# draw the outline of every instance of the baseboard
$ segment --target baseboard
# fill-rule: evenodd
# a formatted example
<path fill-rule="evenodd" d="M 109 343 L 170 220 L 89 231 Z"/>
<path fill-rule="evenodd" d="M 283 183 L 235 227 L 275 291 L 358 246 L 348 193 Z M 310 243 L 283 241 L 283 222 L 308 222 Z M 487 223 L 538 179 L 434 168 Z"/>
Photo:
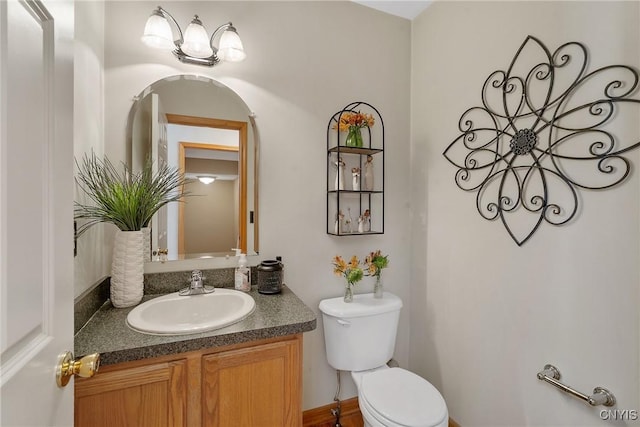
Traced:
<path fill-rule="evenodd" d="M 335 427 L 335 418 L 332 414 L 331 410 L 336 408 L 337 404 L 333 403 L 324 406 L 308 410 L 303 412 L 303 427 Z M 341 401 L 341 411 L 340 424 L 344 427 L 362 427 L 364 423 L 359 409 L 357 397 Z M 449 418 L 449 427 L 462 427 L 456 422 Z"/>

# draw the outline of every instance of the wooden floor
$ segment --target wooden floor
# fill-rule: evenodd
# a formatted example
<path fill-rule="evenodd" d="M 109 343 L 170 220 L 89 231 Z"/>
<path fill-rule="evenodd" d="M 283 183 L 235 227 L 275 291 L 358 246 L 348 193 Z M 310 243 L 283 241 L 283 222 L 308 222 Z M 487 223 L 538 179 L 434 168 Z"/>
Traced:
<path fill-rule="evenodd" d="M 303 412 L 303 427 L 335 427 L 337 421 L 330 410 L 336 408 L 337 404 L 333 403 L 331 404 L 309 410 Z M 347 400 L 341 401 L 341 410 L 340 425 L 343 427 L 363 427 L 364 423 L 359 409 L 357 396 Z M 462 427 L 450 418 L 449 421 L 449 427 Z"/>

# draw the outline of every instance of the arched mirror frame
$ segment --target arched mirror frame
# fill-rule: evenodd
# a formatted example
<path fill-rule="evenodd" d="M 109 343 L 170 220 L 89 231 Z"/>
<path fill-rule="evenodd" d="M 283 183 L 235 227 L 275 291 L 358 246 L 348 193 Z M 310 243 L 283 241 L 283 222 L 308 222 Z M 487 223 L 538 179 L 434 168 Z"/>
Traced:
<path fill-rule="evenodd" d="M 253 208 L 250 219 L 247 215 L 246 203 L 244 203 L 245 221 L 239 223 L 239 227 L 245 230 L 244 235 L 245 243 L 247 236 L 247 221 L 252 219 L 253 229 L 253 249 L 248 255 L 257 255 L 259 251 L 259 217 L 258 213 L 259 205 L 259 138 L 255 120 L 255 115 L 246 103 L 235 91 L 224 84 L 209 77 L 192 74 L 167 75 L 149 84 L 133 99 L 133 104 L 127 117 L 125 141 L 126 141 L 126 163 L 131 166 L 133 155 L 133 125 L 135 116 L 139 109 L 142 100 L 160 86 L 172 82 L 182 80 L 195 80 L 214 85 L 225 89 L 236 95 L 238 99 L 246 108 L 253 135 L 253 145 L 252 149 L 247 143 L 243 155 L 245 166 L 248 150 L 253 151 Z M 245 179 L 241 185 L 240 191 L 247 198 L 247 182 L 246 178 L 251 167 L 247 166 L 244 171 Z M 178 124 L 175 120 L 181 121 L 181 116 L 187 122 L 194 117 L 168 114 L 174 118 L 172 123 Z M 188 260 L 170 260 L 177 268 L 180 263 Z M 217 119 L 210 120 L 229 123 L 233 120 Z M 234 128 L 233 123 L 230 128 Z"/>

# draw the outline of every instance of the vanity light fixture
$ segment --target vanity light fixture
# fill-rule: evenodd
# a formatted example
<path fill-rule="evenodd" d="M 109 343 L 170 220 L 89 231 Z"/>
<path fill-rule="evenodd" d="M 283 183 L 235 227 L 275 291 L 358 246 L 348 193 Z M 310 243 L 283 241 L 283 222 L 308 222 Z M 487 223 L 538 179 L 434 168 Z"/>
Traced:
<path fill-rule="evenodd" d="M 246 58 L 242 43 L 234 26 L 229 22 L 217 27 L 209 39 L 207 32 L 197 14 L 186 28 L 184 35 L 176 19 L 159 5 L 148 19 L 141 39 L 147 46 L 171 51 L 181 62 L 212 67 L 221 61 L 240 62 Z M 174 38 L 174 34 L 171 28 L 170 22 L 177 28 L 178 39 Z M 216 35 L 220 35 L 220 40 L 217 48 L 213 45 Z"/>
<path fill-rule="evenodd" d="M 209 176 L 198 176 L 198 180 L 202 183 L 206 185 L 213 183 L 216 179 L 215 177 Z"/>

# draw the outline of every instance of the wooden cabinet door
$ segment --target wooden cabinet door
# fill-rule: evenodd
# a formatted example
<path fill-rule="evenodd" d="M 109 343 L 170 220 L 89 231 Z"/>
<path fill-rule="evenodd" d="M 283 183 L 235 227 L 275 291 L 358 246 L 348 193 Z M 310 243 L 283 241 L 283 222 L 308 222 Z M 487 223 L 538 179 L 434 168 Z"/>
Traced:
<path fill-rule="evenodd" d="M 264 427 L 285 426 L 298 427 L 302 425 L 301 397 L 301 336 L 297 335 L 292 339 L 209 355 L 203 357 L 203 377 L 202 416 L 203 426 L 212 427 Z"/>
<path fill-rule="evenodd" d="M 139 427 L 143 426 L 164 427 L 186 426 L 187 406 L 187 360 L 183 359 L 174 361 L 127 368 L 120 368 L 106 372 L 100 372 L 93 378 L 76 380 L 75 388 L 75 427 Z"/>

